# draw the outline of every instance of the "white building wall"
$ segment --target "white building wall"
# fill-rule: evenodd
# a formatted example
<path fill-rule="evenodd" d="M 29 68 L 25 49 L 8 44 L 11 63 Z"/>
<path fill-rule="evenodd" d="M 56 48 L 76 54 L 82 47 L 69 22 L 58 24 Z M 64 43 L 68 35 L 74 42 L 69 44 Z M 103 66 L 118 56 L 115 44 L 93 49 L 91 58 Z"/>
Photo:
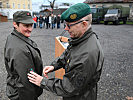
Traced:
<path fill-rule="evenodd" d="M 17 11 L 22 11 L 20 10 L 26 11 L 30 11 L 32 15 L 32 11 L 31 10 L 23 9 L 1 9 L 1 12 L 4 12 L 5 15 L 8 16 L 8 19 L 13 19 L 13 14 Z"/>

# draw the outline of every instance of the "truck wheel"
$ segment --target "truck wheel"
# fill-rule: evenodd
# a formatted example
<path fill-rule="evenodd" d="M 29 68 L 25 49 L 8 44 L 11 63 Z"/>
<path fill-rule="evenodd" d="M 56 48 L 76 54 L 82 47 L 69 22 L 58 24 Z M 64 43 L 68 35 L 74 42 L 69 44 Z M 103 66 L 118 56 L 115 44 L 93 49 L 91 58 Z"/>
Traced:
<path fill-rule="evenodd" d="M 116 23 L 117 26 L 119 24 L 119 20 L 117 20 Z"/>
<path fill-rule="evenodd" d="M 107 25 L 109 23 L 106 21 L 104 21 L 104 25 Z"/>
<path fill-rule="evenodd" d="M 98 18 L 97 23 L 98 24 L 100 24 L 100 20 Z"/>
<path fill-rule="evenodd" d="M 118 25 L 119 24 L 119 20 L 115 20 L 117 21 L 113 22 L 114 25 Z"/>
<path fill-rule="evenodd" d="M 123 24 L 126 24 L 126 20 L 123 20 Z"/>
<path fill-rule="evenodd" d="M 123 24 L 126 24 L 127 18 L 123 18 Z"/>

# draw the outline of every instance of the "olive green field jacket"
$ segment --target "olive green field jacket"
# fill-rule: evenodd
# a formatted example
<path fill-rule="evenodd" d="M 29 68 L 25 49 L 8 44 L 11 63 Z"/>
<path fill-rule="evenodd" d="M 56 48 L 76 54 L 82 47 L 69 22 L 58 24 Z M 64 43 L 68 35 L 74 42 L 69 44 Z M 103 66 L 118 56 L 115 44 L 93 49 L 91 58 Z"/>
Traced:
<path fill-rule="evenodd" d="M 44 78 L 41 83 L 41 87 L 45 89 L 54 93 L 55 94 L 63 97 L 63 100 L 96 100 L 97 98 L 97 82 L 99 81 L 102 70 L 104 59 L 103 51 L 100 44 L 96 34 L 93 32 L 91 28 L 89 30 L 85 32 L 83 36 L 77 39 L 70 39 L 69 44 L 69 45 L 62 55 L 54 60 L 51 65 L 54 66 L 54 70 L 59 70 L 57 69 L 64 68 L 65 70 L 65 75 L 63 76 L 63 80 L 56 78 L 49 78 L 51 79 Z"/>
<path fill-rule="evenodd" d="M 28 72 L 32 70 L 39 74 L 40 75 L 42 75 L 43 65 L 40 51 L 37 46 L 35 42 L 30 39 L 26 37 L 22 34 L 18 32 L 14 29 L 12 33 L 8 36 L 6 42 L 4 52 L 5 65 L 7 72 L 7 82 L 6 93 L 9 99 L 14 100 L 37 100 L 38 96 L 40 96 L 41 95 L 43 90 L 39 87 L 29 82 L 27 75 Z"/>

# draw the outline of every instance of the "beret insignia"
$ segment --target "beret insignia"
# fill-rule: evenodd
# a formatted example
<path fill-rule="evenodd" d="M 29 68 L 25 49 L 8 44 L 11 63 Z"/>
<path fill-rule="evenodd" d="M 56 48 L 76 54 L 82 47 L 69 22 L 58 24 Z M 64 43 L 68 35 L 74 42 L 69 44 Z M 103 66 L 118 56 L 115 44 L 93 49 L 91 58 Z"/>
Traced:
<path fill-rule="evenodd" d="M 70 19 L 76 19 L 77 18 L 77 14 L 71 14 L 70 17 Z"/>

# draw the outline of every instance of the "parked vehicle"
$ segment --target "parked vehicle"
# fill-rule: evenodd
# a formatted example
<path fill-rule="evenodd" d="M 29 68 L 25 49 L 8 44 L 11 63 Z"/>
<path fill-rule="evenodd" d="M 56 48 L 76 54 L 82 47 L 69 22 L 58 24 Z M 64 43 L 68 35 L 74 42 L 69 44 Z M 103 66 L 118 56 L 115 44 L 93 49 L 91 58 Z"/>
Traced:
<path fill-rule="evenodd" d="M 92 9 L 91 7 L 92 15 L 92 22 L 95 22 L 99 24 L 101 20 L 102 22 L 104 20 L 104 16 L 106 13 L 108 9 L 109 8 L 101 7 L 93 7 Z"/>
<path fill-rule="evenodd" d="M 105 14 L 104 20 L 104 24 L 107 25 L 109 21 L 110 22 L 114 22 L 112 23 L 117 25 L 118 23 L 119 25 L 119 21 L 123 21 L 123 22 L 125 25 L 128 17 L 129 17 L 130 9 L 129 7 L 124 7 L 120 5 L 112 5 L 114 6 L 110 6 L 107 12 L 107 14 Z"/>

